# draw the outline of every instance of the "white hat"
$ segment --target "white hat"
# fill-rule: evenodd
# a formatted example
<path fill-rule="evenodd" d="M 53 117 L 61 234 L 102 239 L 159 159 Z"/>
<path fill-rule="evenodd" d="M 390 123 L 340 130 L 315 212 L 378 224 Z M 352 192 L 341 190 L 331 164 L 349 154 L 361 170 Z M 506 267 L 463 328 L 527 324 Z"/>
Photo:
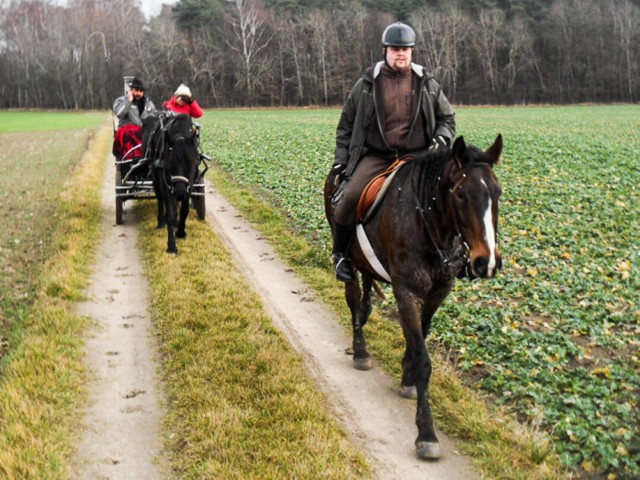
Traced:
<path fill-rule="evenodd" d="M 180 84 L 180 85 L 177 89 L 174 94 L 174 96 L 178 97 L 179 96 L 185 96 L 191 98 L 191 92 L 189 88 L 185 85 L 184 84 Z"/>

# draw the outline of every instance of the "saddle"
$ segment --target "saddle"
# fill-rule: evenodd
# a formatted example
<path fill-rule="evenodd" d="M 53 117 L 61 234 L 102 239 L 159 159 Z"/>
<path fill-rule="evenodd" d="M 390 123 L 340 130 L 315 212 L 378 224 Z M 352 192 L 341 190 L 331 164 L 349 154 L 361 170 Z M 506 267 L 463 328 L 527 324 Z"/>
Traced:
<path fill-rule="evenodd" d="M 390 283 L 392 282 L 390 275 L 381 263 L 377 257 L 366 234 L 363 226 L 374 213 L 383 200 L 391 181 L 402 166 L 414 158 L 412 157 L 404 157 L 395 161 L 383 172 L 372 179 L 365 187 L 362 193 L 358 204 L 357 211 L 356 235 L 362 251 L 372 268 L 385 280 Z"/>
<path fill-rule="evenodd" d="M 393 162 L 386 170 L 375 177 L 365 186 L 359 200 L 356 213 L 357 223 L 365 223 L 368 219 L 376 210 L 384 198 L 392 179 L 400 168 L 413 157 L 403 157 Z"/>

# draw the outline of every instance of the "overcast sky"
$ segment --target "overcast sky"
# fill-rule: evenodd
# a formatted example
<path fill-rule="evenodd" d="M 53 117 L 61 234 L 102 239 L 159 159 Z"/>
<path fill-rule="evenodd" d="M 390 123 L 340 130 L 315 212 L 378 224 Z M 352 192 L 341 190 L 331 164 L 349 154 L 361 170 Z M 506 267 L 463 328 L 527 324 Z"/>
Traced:
<path fill-rule="evenodd" d="M 173 4 L 177 2 L 177 0 L 139 0 L 142 6 L 142 10 L 146 17 L 154 16 L 159 14 L 161 10 L 162 4 Z"/>

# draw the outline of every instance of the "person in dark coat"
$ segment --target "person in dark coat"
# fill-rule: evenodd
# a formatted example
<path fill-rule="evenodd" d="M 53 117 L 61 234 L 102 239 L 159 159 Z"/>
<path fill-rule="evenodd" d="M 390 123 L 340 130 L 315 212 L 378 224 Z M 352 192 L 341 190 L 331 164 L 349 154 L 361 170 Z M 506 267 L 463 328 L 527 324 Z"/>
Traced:
<path fill-rule="evenodd" d="M 334 232 L 333 259 L 337 279 L 346 283 L 356 278 L 352 261 L 345 256 L 355 229 L 356 210 L 360 195 L 368 182 L 384 171 L 397 159 L 410 154 L 419 155 L 429 149 L 449 147 L 455 134 L 455 113 L 439 84 L 425 68 L 412 62 L 416 36 L 414 30 L 404 23 L 397 22 L 388 26 L 382 34 L 383 60 L 371 66 L 355 84 L 343 108 L 336 132 L 336 148 L 331 175 L 337 182 L 348 181 L 334 214 L 335 226 Z"/>
<path fill-rule="evenodd" d="M 129 90 L 125 95 L 117 98 L 114 102 L 113 111 L 118 120 L 117 129 L 115 133 L 113 148 L 113 153 L 116 158 L 121 159 L 132 148 L 142 142 L 142 127 L 144 119 L 156 111 L 155 105 L 145 94 L 145 88 L 142 82 L 138 78 L 133 78 L 129 85 Z"/>

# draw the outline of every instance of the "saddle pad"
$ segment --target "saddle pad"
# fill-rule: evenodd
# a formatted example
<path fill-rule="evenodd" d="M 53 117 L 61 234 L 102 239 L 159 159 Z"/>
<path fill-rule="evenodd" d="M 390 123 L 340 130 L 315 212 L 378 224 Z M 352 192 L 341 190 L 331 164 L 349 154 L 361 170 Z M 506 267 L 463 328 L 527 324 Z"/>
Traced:
<path fill-rule="evenodd" d="M 388 169 L 375 177 L 366 185 L 360 197 L 357 209 L 357 222 L 364 222 L 363 218 L 368 214 L 372 213 L 383 199 L 391 180 L 400 167 L 410 159 L 406 157 L 395 161 L 390 165 Z"/>
<path fill-rule="evenodd" d="M 369 263 L 376 273 L 389 283 L 392 283 L 389 273 L 386 270 L 377 257 L 370 243 L 362 224 L 358 223 L 356 226 L 356 235 L 362 251 Z"/>

